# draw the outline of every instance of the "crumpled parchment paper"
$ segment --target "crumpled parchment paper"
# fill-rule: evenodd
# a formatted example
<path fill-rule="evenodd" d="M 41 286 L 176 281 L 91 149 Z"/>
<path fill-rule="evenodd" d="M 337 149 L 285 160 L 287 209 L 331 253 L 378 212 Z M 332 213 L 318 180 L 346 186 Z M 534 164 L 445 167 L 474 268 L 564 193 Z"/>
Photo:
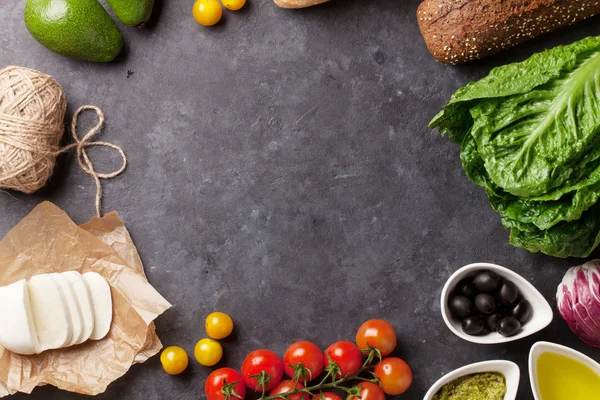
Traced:
<path fill-rule="evenodd" d="M 52 203 L 44 202 L 37 206 L 0 241 L 0 287 L 37 274 L 75 270 L 81 272 L 96 271 L 110 283 L 113 301 L 113 321 L 108 335 L 100 341 L 88 341 L 80 345 L 67 348 L 47 351 L 38 355 L 18 355 L 0 347 L 0 397 L 19 392 L 30 393 L 36 386 L 53 385 L 61 389 L 88 395 L 94 395 L 104 392 L 109 384 L 126 373 L 132 364 L 143 362 L 160 351 L 162 345 L 156 333 L 153 320 L 171 306 L 147 281 L 141 260 L 128 232 L 115 211 L 100 218 L 95 218 L 81 226 L 77 226 L 66 213 Z"/>

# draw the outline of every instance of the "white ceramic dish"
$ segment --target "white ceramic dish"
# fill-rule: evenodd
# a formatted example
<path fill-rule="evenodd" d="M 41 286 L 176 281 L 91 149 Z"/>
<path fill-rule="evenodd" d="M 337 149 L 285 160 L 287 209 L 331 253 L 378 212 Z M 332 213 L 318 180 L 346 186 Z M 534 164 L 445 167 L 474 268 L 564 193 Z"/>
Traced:
<path fill-rule="evenodd" d="M 537 361 L 541 354 L 549 352 L 559 354 L 573 359 L 585 365 L 600 375 L 600 365 L 596 361 L 585 355 L 575 350 L 568 347 L 549 342 L 537 342 L 531 348 L 529 356 L 529 365 L 528 365 L 531 387 L 535 400 L 542 400 L 540 394 L 537 376 Z"/>
<path fill-rule="evenodd" d="M 515 363 L 503 360 L 494 360 L 492 361 L 486 361 L 468 365 L 455 370 L 440 378 L 429 390 L 425 395 L 424 400 L 432 400 L 433 396 L 446 384 L 451 382 L 463 376 L 472 374 L 488 372 L 497 372 L 503 374 L 506 379 L 507 392 L 503 400 L 515 400 L 517 394 L 520 378 L 520 369 Z"/>
<path fill-rule="evenodd" d="M 553 312 L 551 307 L 542 294 L 530 283 L 518 274 L 507 268 L 495 264 L 485 263 L 474 263 L 465 266 L 456 271 L 447 281 L 442 291 L 441 298 L 441 309 L 443 318 L 446 324 L 453 333 L 463 339 L 474 343 L 483 344 L 493 344 L 504 343 L 518 340 L 533 334 L 543 329 L 550 324 L 553 318 Z M 460 280 L 466 277 L 474 275 L 478 270 L 490 270 L 495 272 L 505 279 L 512 281 L 518 288 L 521 296 L 531 303 L 533 310 L 532 316 L 528 322 L 523 325 L 521 332 L 514 336 L 510 337 L 505 337 L 496 332 L 493 332 L 486 335 L 476 336 L 467 335 L 462 331 L 461 322 L 451 316 L 448 306 L 448 298 Z"/>

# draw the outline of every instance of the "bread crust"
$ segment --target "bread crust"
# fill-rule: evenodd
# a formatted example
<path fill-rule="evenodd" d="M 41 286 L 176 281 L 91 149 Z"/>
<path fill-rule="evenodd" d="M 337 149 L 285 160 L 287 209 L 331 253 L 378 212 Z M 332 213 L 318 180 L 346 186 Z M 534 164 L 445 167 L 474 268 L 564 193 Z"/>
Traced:
<path fill-rule="evenodd" d="M 303 8 L 312 6 L 327 2 L 329 0 L 274 0 L 276 5 L 282 8 Z"/>
<path fill-rule="evenodd" d="M 456 64 L 477 60 L 535 37 L 574 23 L 600 13 L 600 0 L 425 0 L 419 5 L 417 13 L 418 23 L 428 48 L 433 56 L 442 63 Z"/>

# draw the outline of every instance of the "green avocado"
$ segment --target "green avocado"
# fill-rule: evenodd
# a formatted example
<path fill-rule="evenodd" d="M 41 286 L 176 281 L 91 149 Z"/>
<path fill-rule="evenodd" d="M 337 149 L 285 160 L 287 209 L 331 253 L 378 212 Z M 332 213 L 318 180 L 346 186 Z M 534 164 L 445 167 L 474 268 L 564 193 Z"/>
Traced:
<path fill-rule="evenodd" d="M 49 49 L 64 56 L 95 62 L 108 62 L 113 60 L 120 52 L 123 46 L 123 37 L 116 24 L 97 0 L 28 0 L 25 7 L 24 15 L 25 25 L 35 39 Z"/>
<path fill-rule="evenodd" d="M 130 26 L 139 26 L 147 22 L 151 15 L 154 3 L 154 0 L 107 0 L 108 4 L 114 12 L 117 18 L 124 24 Z"/>

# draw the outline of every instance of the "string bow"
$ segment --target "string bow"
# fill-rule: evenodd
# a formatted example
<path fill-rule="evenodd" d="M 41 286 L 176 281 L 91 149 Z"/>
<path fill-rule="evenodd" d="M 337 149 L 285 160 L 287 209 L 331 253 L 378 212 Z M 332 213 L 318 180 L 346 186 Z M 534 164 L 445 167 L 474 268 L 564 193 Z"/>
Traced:
<path fill-rule="evenodd" d="M 102 128 L 105 120 L 104 115 L 99 107 L 88 105 L 84 105 L 77 109 L 73 116 L 71 126 L 71 133 L 75 142 L 61 149 L 60 154 L 76 147 L 78 164 L 83 171 L 93 177 L 96 185 L 96 198 L 95 204 L 97 217 L 101 217 L 101 210 L 102 188 L 101 179 L 111 179 L 121 174 L 127 168 L 127 158 L 123 150 L 118 146 L 108 142 L 100 141 L 90 141 L 92 137 L 98 133 Z M 116 150 L 123 160 L 121 167 L 113 172 L 107 173 L 101 173 L 96 171 L 90 158 L 87 151 L 91 147 L 107 147 Z M 86 134 L 80 139 L 77 133 L 77 124 L 80 114 L 88 110 L 96 113 L 98 121 L 94 126 L 90 128 Z"/>

